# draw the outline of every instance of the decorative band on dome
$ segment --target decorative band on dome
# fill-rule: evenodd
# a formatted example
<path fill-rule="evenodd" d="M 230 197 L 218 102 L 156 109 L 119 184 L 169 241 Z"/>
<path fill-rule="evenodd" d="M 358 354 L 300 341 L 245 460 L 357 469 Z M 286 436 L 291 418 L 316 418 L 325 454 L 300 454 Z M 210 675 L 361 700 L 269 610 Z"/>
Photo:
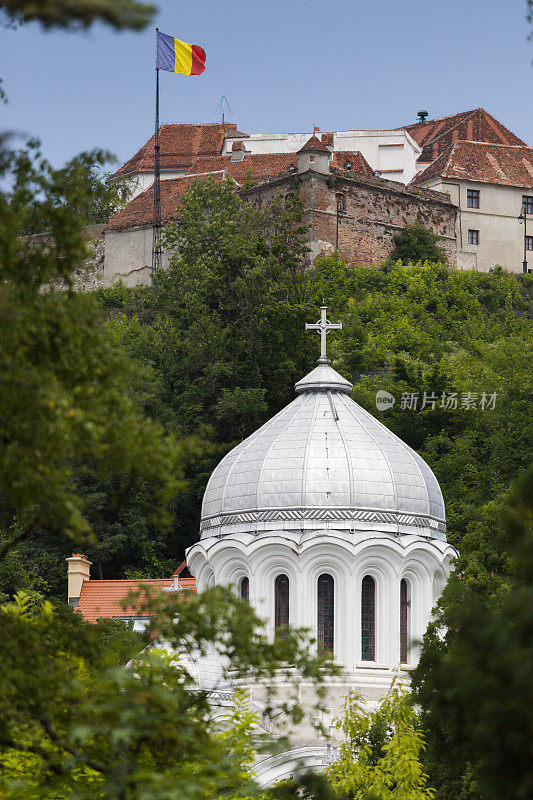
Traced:
<path fill-rule="evenodd" d="M 246 524 L 250 524 L 280 521 L 288 522 L 319 521 L 335 521 L 375 523 L 409 526 L 420 528 L 430 528 L 436 532 L 444 534 L 446 530 L 445 522 L 429 516 L 408 514 L 395 511 L 375 511 L 349 508 L 321 509 L 268 509 L 253 511 L 244 511 L 236 513 L 229 512 L 203 518 L 200 525 L 201 534 L 216 527 Z"/>

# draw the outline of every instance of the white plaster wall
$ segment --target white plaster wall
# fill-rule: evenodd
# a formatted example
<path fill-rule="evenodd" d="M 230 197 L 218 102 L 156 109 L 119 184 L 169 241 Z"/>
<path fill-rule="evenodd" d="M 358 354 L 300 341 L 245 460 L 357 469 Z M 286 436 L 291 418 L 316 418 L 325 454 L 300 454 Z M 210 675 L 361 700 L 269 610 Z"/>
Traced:
<path fill-rule="evenodd" d="M 119 231 L 108 231 L 104 233 L 105 246 L 104 269 L 104 285 L 109 286 L 119 280 L 123 281 L 125 285 L 130 286 L 149 283 L 152 259 L 152 228 L 139 228 L 141 227 Z M 168 256 L 163 252 L 162 259 L 163 268 L 168 269 Z"/>
<path fill-rule="evenodd" d="M 421 151 L 421 149 L 406 131 L 343 131 L 334 133 L 334 148 L 339 151 L 350 150 L 359 150 L 373 169 L 379 171 L 382 177 L 405 184 L 410 182 L 418 170 L 416 163 Z"/>
<path fill-rule="evenodd" d="M 154 171 L 145 172 L 131 173 L 127 178 L 132 190 L 131 200 L 151 186 L 154 180 Z M 161 180 L 176 178 L 187 174 L 187 169 L 170 171 L 162 170 L 160 176 Z"/>
<path fill-rule="evenodd" d="M 474 268 L 485 272 L 497 265 L 514 272 L 522 272 L 522 264 L 524 252 L 524 225 L 518 222 L 518 217 L 521 211 L 523 195 L 533 195 L 533 188 L 527 189 L 463 180 L 439 179 L 428 182 L 427 186 L 438 191 L 447 192 L 460 209 L 456 223 L 457 245 L 457 267 L 464 269 Z M 480 208 L 475 209 L 467 207 L 467 189 L 475 189 L 480 191 Z M 479 246 L 468 244 L 468 229 L 479 230 Z M 533 270 L 533 251 L 528 251 L 527 257 L 529 268 Z M 533 235 L 533 216 L 528 221 L 528 235 Z"/>

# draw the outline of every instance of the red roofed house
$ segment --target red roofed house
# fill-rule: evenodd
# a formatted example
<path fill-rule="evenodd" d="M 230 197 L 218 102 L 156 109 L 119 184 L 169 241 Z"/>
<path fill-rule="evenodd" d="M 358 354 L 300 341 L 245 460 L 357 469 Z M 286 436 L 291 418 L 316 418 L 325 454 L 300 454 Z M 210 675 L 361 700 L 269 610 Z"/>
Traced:
<path fill-rule="evenodd" d="M 482 108 L 464 112 L 449 116 L 428 120 L 424 116 L 425 112 L 419 112 L 420 121 L 403 127 L 422 149 L 417 165 L 419 170 L 427 166 L 448 149 L 454 143 L 458 141 L 476 141 L 496 144 L 519 145 L 526 145 L 523 141 Z"/>
<path fill-rule="evenodd" d="M 428 121 L 422 114 L 419 122 L 393 130 L 318 132 L 316 139 L 323 151 L 313 163 L 304 155 L 310 135 L 301 133 L 245 134 L 232 124 L 191 124 L 163 125 L 160 130 L 161 158 L 161 203 L 163 224 L 176 219 L 181 196 L 196 180 L 209 176 L 215 180 L 230 179 L 242 194 L 255 202 L 271 195 L 275 183 L 278 192 L 287 191 L 289 177 L 298 171 L 300 192 L 309 182 L 303 178 L 304 173 L 326 172 L 316 166 L 328 156 L 328 170 L 338 180 L 350 179 L 351 212 L 345 212 L 339 231 L 339 249 L 349 263 L 380 263 L 392 250 L 394 233 L 415 222 L 422 222 L 441 236 L 450 263 L 486 270 L 498 264 L 513 270 L 521 269 L 524 235 L 516 219 L 522 194 L 527 198 L 533 196 L 532 181 L 528 169 L 530 151 L 523 141 L 483 109 L 477 109 Z M 136 195 L 127 207 L 113 216 L 105 229 L 104 285 L 120 279 L 130 285 L 149 282 L 151 267 L 154 159 L 154 136 L 116 172 L 116 177 L 128 177 L 135 187 Z M 311 226 L 310 246 L 312 255 L 334 251 L 337 237 L 335 192 L 327 199 L 306 193 L 306 218 Z M 476 206 L 475 193 L 480 191 L 477 183 L 483 183 L 483 207 Z M 455 223 L 450 227 L 453 204 L 460 210 Z M 421 195 L 419 186 L 433 190 L 432 194 Z M 524 245 L 533 248 L 533 240 L 527 239 Z M 169 261 L 163 252 L 163 267 Z"/>
<path fill-rule="evenodd" d="M 99 618 L 111 618 L 118 619 L 129 625 L 135 630 L 142 632 L 149 622 L 149 617 L 140 608 L 129 605 L 127 597 L 139 591 L 141 600 L 151 594 L 158 594 L 165 591 L 179 591 L 185 589 L 196 592 L 195 582 L 187 570 L 184 561 L 169 579 L 102 580 L 90 579 L 90 569 L 91 563 L 83 554 L 74 554 L 66 559 L 68 564 L 68 603 L 77 608 L 87 622 L 96 623 Z"/>
<path fill-rule="evenodd" d="M 499 265 L 510 271 L 523 272 L 523 264 L 529 262 L 528 269 L 533 268 L 533 149 L 521 144 L 509 144 L 472 141 L 456 141 L 441 153 L 434 161 L 415 177 L 413 185 L 432 189 L 447 194 L 459 209 L 456 232 L 457 244 L 457 264 L 459 268 L 473 268 L 486 271 Z M 517 220 L 524 207 L 529 216 L 530 235 L 525 236 L 524 225 Z"/>
<path fill-rule="evenodd" d="M 184 176 L 199 156 L 218 156 L 223 152 L 226 133 L 238 132 L 235 124 L 204 123 L 202 124 L 165 124 L 160 127 L 159 132 L 161 180 Z M 154 177 L 154 135 L 129 159 L 116 172 L 114 177 L 127 177 L 132 184 L 136 195 L 152 185 Z M 239 134 L 241 138 L 245 135 Z"/>
<path fill-rule="evenodd" d="M 325 134 L 321 137 L 287 133 L 291 145 L 304 139 L 297 153 L 289 151 L 286 139 L 282 141 L 286 152 L 250 152 L 252 138 L 232 129 L 224 135 L 219 155 L 200 154 L 192 161 L 190 147 L 187 157 L 191 162 L 185 174 L 161 180 L 161 208 L 163 225 L 178 218 L 181 195 L 196 181 L 209 177 L 217 181 L 229 179 L 243 195 L 254 202 L 292 193 L 298 188 L 306 207 L 306 218 L 310 228 L 311 261 L 322 252 L 334 252 L 337 240 L 337 211 L 339 190 L 333 189 L 333 179 L 342 186 L 343 202 L 349 209 L 343 207 L 339 229 L 339 250 L 349 263 L 369 264 L 382 262 L 394 247 L 393 236 L 406 225 L 421 222 L 432 227 L 443 239 L 445 248 L 451 260 L 455 257 L 455 210 L 448 200 L 433 192 L 424 193 L 377 174 L 359 150 L 346 149 L 345 144 L 355 138 L 346 137 L 341 150 L 334 149 L 335 138 L 342 134 Z M 151 186 L 139 194 L 123 209 L 114 214 L 105 229 L 105 256 L 104 279 L 107 285 L 119 279 L 130 285 L 149 281 L 151 268 L 153 201 L 153 190 Z M 149 167 L 150 159 L 145 146 L 120 171 Z M 168 157 L 164 163 L 184 166 L 185 161 L 174 152 L 172 162 Z M 163 266 L 168 265 L 168 257 L 163 252 Z M 317 172 L 329 179 L 317 179 Z"/>

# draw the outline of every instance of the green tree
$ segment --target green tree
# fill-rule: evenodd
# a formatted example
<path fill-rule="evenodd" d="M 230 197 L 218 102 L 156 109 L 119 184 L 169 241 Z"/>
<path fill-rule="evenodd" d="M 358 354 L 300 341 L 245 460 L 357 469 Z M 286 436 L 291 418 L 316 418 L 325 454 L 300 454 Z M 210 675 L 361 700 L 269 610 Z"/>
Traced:
<path fill-rule="evenodd" d="M 251 607 L 226 590 L 215 588 L 199 596 L 168 595 L 149 601 L 144 609 L 155 614 L 153 626 L 167 645 L 163 651 L 154 644 L 135 657 L 131 668 L 121 667 L 124 651 L 123 641 L 88 624 L 65 605 L 54 611 L 49 603 L 29 605 L 24 594 L 0 609 L 2 670 L 0 677 L 0 791 L 6 800 L 18 798 L 77 798 L 134 800 L 149 797 L 167 800 L 189 798 L 248 797 L 259 792 L 247 769 L 255 747 L 250 736 L 254 718 L 243 706 L 232 715 L 232 729 L 224 734 L 212 716 L 207 692 L 197 691 L 185 664 L 188 651 L 214 647 L 223 659 L 228 659 L 236 676 L 270 683 L 287 662 L 295 665 L 300 674 L 320 683 L 329 665 L 310 655 L 303 632 L 294 631 L 270 645 Z M 292 694 L 283 707 L 290 720 L 297 721 L 301 717 L 295 682 Z"/>
<path fill-rule="evenodd" d="M 55 171 L 55 185 L 49 199 L 58 207 L 68 203 L 70 212 L 77 212 L 87 225 L 104 224 L 108 222 L 112 214 L 128 202 L 132 193 L 131 185 L 124 179 L 109 180 L 110 174 L 103 172 L 104 167 L 116 159 L 109 153 L 95 151 L 91 153 L 82 153 L 71 160 L 62 168 Z M 25 233 L 46 233 L 49 229 L 40 227 L 45 223 L 39 206 L 34 208 L 35 220 L 29 219 L 26 225 Z M 76 185 L 81 192 L 83 186 L 83 196 L 77 198 L 65 192 L 70 185 Z"/>
<path fill-rule="evenodd" d="M 196 432 L 202 424 L 209 423 L 211 447 L 188 470 L 189 489 L 180 496 L 175 532 L 167 540 L 167 552 L 174 556 L 197 539 L 197 524 L 203 490 L 214 465 L 231 448 L 294 397 L 292 384 L 310 369 L 316 356 L 316 344 L 305 332 L 305 322 L 319 315 L 314 303 L 310 302 L 310 278 L 304 267 L 307 250 L 302 204 L 297 195 L 282 206 L 279 199 L 259 210 L 241 199 L 230 182 L 221 183 L 210 180 L 196 182 L 182 200 L 179 224 L 167 227 L 167 248 L 174 252 L 168 271 L 155 276 L 152 287 L 128 290 L 123 287 L 97 292 L 108 318 L 107 330 L 111 343 L 144 365 L 146 380 L 132 387 L 147 413 L 161 421 L 167 429 L 179 434 Z"/>
<path fill-rule="evenodd" d="M 1 0 L 0 5 L 10 22 L 20 24 L 37 21 L 46 29 L 60 28 L 73 29 L 85 29 L 97 22 L 103 22 L 118 30 L 142 30 L 150 21 L 155 11 L 155 6 L 130 0 L 73 0 L 5 0 Z"/>
<path fill-rule="evenodd" d="M 3 432 L 0 444 L 0 519 L 5 531 L 14 530 L 14 537 L 4 536 L 4 551 L 39 527 L 73 537 L 90 536 L 91 528 L 81 479 L 105 480 L 111 483 L 114 502 L 123 502 L 143 480 L 145 488 L 145 514 L 150 507 L 153 520 L 168 521 L 167 506 L 184 474 L 184 446 L 162 431 L 161 426 L 143 416 L 124 388 L 134 370 L 133 364 L 113 347 L 103 334 L 95 299 L 71 292 L 72 277 L 87 255 L 83 211 L 91 203 L 91 185 L 86 183 L 84 173 L 75 178 L 71 171 L 55 171 L 31 149 L 11 154 L 4 177 L 12 186 L 0 194 L 0 317 L 0 416 Z M 23 236 L 29 219 L 41 218 L 50 231 L 50 239 L 27 248 Z M 54 290 L 53 285 L 60 281 L 67 287 L 65 291 Z M 66 200 L 58 204 L 58 194 Z"/>
<path fill-rule="evenodd" d="M 428 769 L 435 775 L 439 798 L 449 800 L 453 797 L 524 800 L 533 793 L 532 744 L 533 739 L 532 690 L 533 681 L 532 624 L 533 589 L 533 468 L 529 468 L 512 490 L 503 511 L 502 538 L 494 543 L 510 552 L 510 570 L 498 593 L 486 597 L 461 572 L 452 577 L 446 590 L 439 619 L 426 636 L 421 661 L 414 674 L 415 695 L 422 708 L 424 728 L 428 739 Z M 446 631 L 445 637 L 439 636 L 439 629 Z"/>
<path fill-rule="evenodd" d="M 434 791 L 427 787 L 427 778 L 420 763 L 424 744 L 415 713 L 406 691 L 394 684 L 376 709 L 369 711 L 363 708 L 359 698 L 352 692 L 346 699 L 343 709 L 343 716 L 335 721 L 335 726 L 342 731 L 343 739 L 339 748 L 339 758 L 328 767 L 325 773 L 335 790 L 341 797 L 353 800 L 431 800 Z"/>
<path fill-rule="evenodd" d="M 438 262 L 445 262 L 446 258 L 443 251 L 438 245 L 442 238 L 429 229 L 420 224 L 406 227 L 399 233 L 394 235 L 394 239 L 395 247 L 390 256 L 391 261 L 400 261 L 404 264 L 411 263 L 415 263 L 419 261 Z"/>

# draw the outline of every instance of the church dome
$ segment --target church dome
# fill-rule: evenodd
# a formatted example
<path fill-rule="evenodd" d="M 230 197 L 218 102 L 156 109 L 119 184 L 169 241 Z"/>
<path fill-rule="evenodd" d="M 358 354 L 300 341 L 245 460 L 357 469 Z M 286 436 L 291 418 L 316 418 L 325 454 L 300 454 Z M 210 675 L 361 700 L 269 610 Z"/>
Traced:
<path fill-rule="evenodd" d="M 214 471 L 206 488 L 202 508 L 201 539 L 237 533 L 256 534 L 283 530 L 305 532 L 316 530 L 373 531 L 395 535 L 404 533 L 445 540 L 445 510 L 440 487 L 432 471 L 420 456 L 370 414 L 349 397 L 353 385 L 330 367 L 324 353 L 317 367 L 296 384 L 296 399 L 226 455 Z"/>

